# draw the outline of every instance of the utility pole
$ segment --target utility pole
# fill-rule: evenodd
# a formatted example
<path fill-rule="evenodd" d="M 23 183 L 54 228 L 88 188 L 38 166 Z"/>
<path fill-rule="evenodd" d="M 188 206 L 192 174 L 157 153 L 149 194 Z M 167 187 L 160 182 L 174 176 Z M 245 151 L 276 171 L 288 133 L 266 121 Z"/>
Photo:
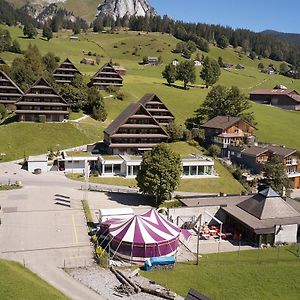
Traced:
<path fill-rule="evenodd" d="M 200 215 L 199 220 L 198 230 L 197 235 L 197 260 L 196 265 L 199 265 L 199 258 L 200 242 L 200 233 L 201 223 L 202 215 Z"/>

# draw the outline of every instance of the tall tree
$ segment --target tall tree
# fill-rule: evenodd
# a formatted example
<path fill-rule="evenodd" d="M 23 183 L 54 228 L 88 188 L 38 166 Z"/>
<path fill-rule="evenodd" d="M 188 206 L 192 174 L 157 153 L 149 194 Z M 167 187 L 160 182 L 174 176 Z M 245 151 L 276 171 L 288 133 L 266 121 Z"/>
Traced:
<path fill-rule="evenodd" d="M 227 48 L 229 46 L 229 42 L 228 38 L 224 35 L 222 35 L 218 38 L 217 43 L 218 47 L 219 47 L 223 49 Z"/>
<path fill-rule="evenodd" d="M 176 81 L 177 72 L 176 70 L 176 66 L 175 66 L 171 63 L 166 66 L 162 73 L 163 79 L 164 77 L 167 81 L 169 85 L 170 85 Z"/>
<path fill-rule="evenodd" d="M 47 71 L 50 73 L 51 73 L 58 67 L 58 63 L 57 58 L 52 52 L 49 52 L 42 57 L 42 61 L 45 66 Z"/>
<path fill-rule="evenodd" d="M 284 62 L 280 64 L 279 69 L 280 74 L 284 75 L 290 70 L 289 66 L 285 63 Z"/>
<path fill-rule="evenodd" d="M 221 73 L 220 67 L 218 63 L 218 62 L 213 59 L 211 59 L 207 56 L 204 60 L 203 63 L 203 67 L 200 73 L 201 80 L 202 79 L 203 79 L 205 83 L 207 88 L 211 85 L 215 84 L 219 78 L 219 77 Z"/>
<path fill-rule="evenodd" d="M 48 40 L 48 41 L 53 38 L 53 34 L 51 29 L 46 23 L 43 28 L 42 36 Z"/>
<path fill-rule="evenodd" d="M 160 144 L 151 151 L 144 154 L 140 169 L 136 178 L 138 187 L 142 193 L 152 196 L 156 198 L 156 206 L 158 206 L 163 200 L 170 199 L 171 193 L 175 190 L 179 183 L 182 171 L 181 160 L 179 155 L 174 153 L 167 144 Z"/>
<path fill-rule="evenodd" d="M 200 108 L 196 112 L 196 117 L 197 123 L 202 123 L 208 120 L 217 116 L 240 116 L 249 122 L 254 123 L 254 119 L 252 113 L 244 112 L 251 107 L 250 101 L 241 92 L 237 87 L 226 88 L 225 86 L 217 85 L 209 92 L 206 98 Z"/>
<path fill-rule="evenodd" d="M 196 80 L 195 66 L 193 61 L 184 61 L 179 64 L 176 69 L 177 69 L 177 75 L 176 79 L 183 81 L 184 87 L 184 89 L 187 89 L 187 85 L 190 81 L 190 83 L 194 83 Z"/>
<path fill-rule="evenodd" d="M 277 193 L 282 194 L 284 189 L 288 188 L 290 187 L 289 180 L 286 173 L 285 165 L 283 161 L 278 155 L 274 154 L 272 155 L 271 155 L 267 163 L 265 164 L 264 169 L 264 178 L 260 179 L 258 183 L 258 189 L 261 190 L 266 189 L 264 188 L 270 187 L 274 189 Z"/>
<path fill-rule="evenodd" d="M 38 33 L 37 32 L 36 28 L 34 27 L 32 23 L 28 23 L 24 26 L 23 30 L 23 34 L 29 38 L 31 39 L 36 37 Z"/>

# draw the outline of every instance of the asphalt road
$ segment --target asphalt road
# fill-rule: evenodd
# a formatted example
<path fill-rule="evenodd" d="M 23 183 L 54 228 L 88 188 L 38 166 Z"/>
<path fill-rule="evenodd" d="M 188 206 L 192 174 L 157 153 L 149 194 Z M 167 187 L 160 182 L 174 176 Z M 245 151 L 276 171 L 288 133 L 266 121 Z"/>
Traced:
<path fill-rule="evenodd" d="M 15 163 L 0 164 L 0 183 L 13 183 L 18 180 L 22 181 L 24 187 L 18 190 L 0 191 L 0 203 L 1 207 L 0 216 L 1 220 L 0 231 L 0 258 L 18 261 L 23 264 L 72 299 L 79 300 L 85 299 L 98 300 L 103 298 L 68 275 L 62 268 L 83 267 L 93 263 L 93 251 L 87 233 L 86 223 L 81 204 L 83 192 L 79 189 L 82 184 L 67 179 L 64 175 L 56 172 L 38 175 L 30 174 Z M 70 196 L 71 208 L 55 204 L 58 194 Z"/>

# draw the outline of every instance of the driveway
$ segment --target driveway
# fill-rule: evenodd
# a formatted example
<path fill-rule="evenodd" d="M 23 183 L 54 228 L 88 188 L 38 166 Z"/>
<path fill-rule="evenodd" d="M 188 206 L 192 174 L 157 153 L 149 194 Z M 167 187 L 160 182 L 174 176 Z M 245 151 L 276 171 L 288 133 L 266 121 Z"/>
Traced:
<path fill-rule="evenodd" d="M 13 163 L 0 164 L 0 182 L 5 183 L 21 180 L 25 186 L 21 190 L 0 191 L 0 204 L 2 208 L 0 212 L 1 223 L 0 228 L 0 257 L 20 262 L 72 299 L 103 299 L 103 298 L 75 280 L 63 271 L 62 267 L 84 267 L 93 263 L 93 251 L 87 233 L 86 223 L 81 204 L 83 192 L 79 190 L 80 183 L 70 181 L 56 172 L 38 175 L 33 175 L 24 170 L 20 170 L 20 166 Z M 71 208 L 55 204 L 58 194 L 70 197 Z"/>

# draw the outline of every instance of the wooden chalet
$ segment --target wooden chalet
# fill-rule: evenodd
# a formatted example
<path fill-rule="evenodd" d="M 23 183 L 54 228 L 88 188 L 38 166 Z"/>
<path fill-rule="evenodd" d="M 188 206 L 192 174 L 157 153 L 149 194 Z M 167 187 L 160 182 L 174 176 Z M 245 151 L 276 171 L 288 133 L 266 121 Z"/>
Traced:
<path fill-rule="evenodd" d="M 15 84 L 13 80 L 8 77 L 3 71 L 0 71 L 0 103 L 4 104 L 6 106 L 10 105 L 14 105 L 17 100 L 23 95 L 23 91 Z"/>
<path fill-rule="evenodd" d="M 207 122 L 201 126 L 205 132 L 205 140 L 207 144 L 217 144 L 222 150 L 222 156 L 226 156 L 227 154 L 226 148 L 230 145 L 233 146 L 237 146 L 241 143 L 247 142 L 251 142 L 255 139 L 253 135 L 255 128 L 250 124 L 241 118 L 240 117 L 222 116 L 217 116 Z"/>
<path fill-rule="evenodd" d="M 161 126 L 167 125 L 171 122 L 174 121 L 175 117 L 174 116 L 166 106 L 155 93 L 149 93 L 145 95 L 139 100 L 139 101 L 155 119 Z"/>
<path fill-rule="evenodd" d="M 71 61 L 68 58 L 63 62 L 61 64 L 53 73 L 54 80 L 58 83 L 62 83 L 63 84 L 68 83 L 68 84 L 72 82 L 76 74 L 81 74 L 80 72 Z"/>
<path fill-rule="evenodd" d="M 258 103 L 271 105 L 290 110 L 300 110 L 300 95 L 296 90 L 286 89 L 257 89 L 259 90 L 255 90 L 250 93 L 250 100 L 251 100 Z"/>
<path fill-rule="evenodd" d="M 5 65 L 7 65 L 5 61 L 0 57 L 0 66 Z"/>
<path fill-rule="evenodd" d="M 44 78 L 40 78 L 32 85 L 26 93 L 22 95 L 20 99 L 16 103 L 16 113 L 19 117 L 19 121 L 41 121 L 41 116 L 45 116 L 45 122 L 61 122 L 68 117 L 68 105 L 66 101 L 52 88 Z"/>
<path fill-rule="evenodd" d="M 104 142 L 111 150 L 112 154 L 138 154 L 152 149 L 157 144 L 168 141 L 169 137 L 166 131 L 140 102 L 137 102 L 129 105 L 104 131 Z"/>
<path fill-rule="evenodd" d="M 110 63 L 107 63 L 99 69 L 95 75 L 92 78 L 89 83 L 89 87 L 94 86 L 99 89 L 105 89 L 110 86 L 121 87 L 123 86 L 123 79 L 121 76 Z"/>

